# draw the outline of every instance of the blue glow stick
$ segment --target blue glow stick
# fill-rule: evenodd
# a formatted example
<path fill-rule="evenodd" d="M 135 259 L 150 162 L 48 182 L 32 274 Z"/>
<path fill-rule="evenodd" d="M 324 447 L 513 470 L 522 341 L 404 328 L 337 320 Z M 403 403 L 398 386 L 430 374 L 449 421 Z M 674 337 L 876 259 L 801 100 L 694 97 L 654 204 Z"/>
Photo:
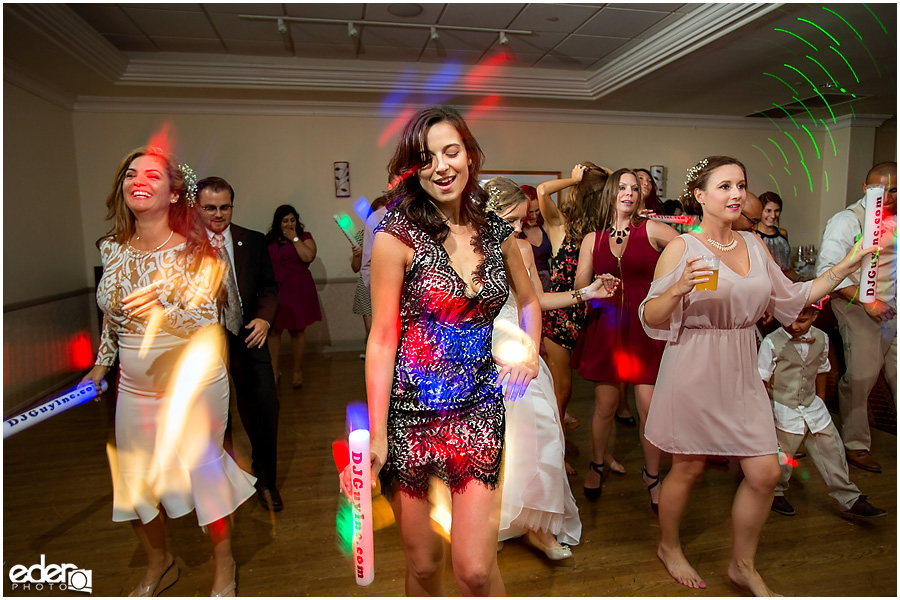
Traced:
<path fill-rule="evenodd" d="M 78 385 L 69 392 L 47 402 L 4 421 L 3 434 L 4 439 L 71 408 L 93 399 L 99 395 L 93 382 L 87 382 Z M 105 380 L 101 380 L 101 393 L 109 388 Z"/>

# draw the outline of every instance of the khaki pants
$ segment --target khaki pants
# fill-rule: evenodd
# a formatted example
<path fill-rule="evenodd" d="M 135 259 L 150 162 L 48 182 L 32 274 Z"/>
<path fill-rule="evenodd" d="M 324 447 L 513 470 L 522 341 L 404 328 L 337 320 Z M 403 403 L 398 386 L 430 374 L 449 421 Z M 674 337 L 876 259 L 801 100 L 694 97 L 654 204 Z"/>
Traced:
<path fill-rule="evenodd" d="M 817 433 L 791 434 L 776 428 L 777 438 L 783 453 L 790 457 L 794 455 L 801 442 L 806 438 L 805 446 L 809 456 L 826 483 L 828 494 L 838 501 L 841 511 L 850 509 L 860 495 L 858 487 L 849 480 L 849 472 L 842 442 L 834 423 L 829 423 L 828 427 Z M 781 464 L 781 477 L 776 486 L 775 496 L 783 496 L 788 487 L 793 468 L 788 464 Z"/>
<path fill-rule="evenodd" d="M 868 450 L 872 447 L 868 418 L 868 397 L 876 382 L 879 372 L 883 371 L 896 406 L 897 345 L 896 347 L 897 327 L 896 317 L 887 323 L 878 323 L 868 316 L 863 308 L 857 304 L 849 304 L 841 298 L 836 298 L 832 304 L 843 342 L 846 370 L 838 383 L 838 398 L 842 424 L 841 437 L 846 448 L 854 450 Z"/>

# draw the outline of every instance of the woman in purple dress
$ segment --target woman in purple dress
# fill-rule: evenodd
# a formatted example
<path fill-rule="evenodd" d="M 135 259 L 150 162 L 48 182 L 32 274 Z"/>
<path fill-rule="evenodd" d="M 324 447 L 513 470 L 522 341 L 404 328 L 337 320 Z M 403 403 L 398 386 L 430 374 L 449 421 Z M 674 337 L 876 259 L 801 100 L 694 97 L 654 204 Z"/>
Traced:
<path fill-rule="evenodd" d="M 573 362 L 582 378 L 594 382 L 595 404 L 592 420 L 593 453 L 584 486 L 585 495 L 592 500 L 601 495 L 603 475 L 609 467 L 604 460 L 616 410 L 628 384 L 635 385 L 635 398 L 641 424 L 640 431 L 645 461 L 642 476 L 651 496 L 651 508 L 657 511 L 660 451 L 645 440 L 643 433 L 664 344 L 650 339 L 643 330 L 638 319 L 638 307 L 649 290 L 659 253 L 678 234 L 674 229 L 660 222 L 645 220 L 639 216 L 643 204 L 640 184 L 634 171 L 620 169 L 609 176 L 601 194 L 599 230 L 586 235 L 582 243 L 575 279 L 575 287 L 584 287 L 601 273 L 611 273 L 622 280 L 621 292 L 614 298 L 596 301 L 588 311 L 587 323 L 573 354 Z"/>
<path fill-rule="evenodd" d="M 276 381 L 280 382 L 279 360 L 282 332 L 287 328 L 292 341 L 293 357 L 292 387 L 300 388 L 303 382 L 302 363 L 306 345 L 305 328 L 322 319 L 318 296 L 309 266 L 316 256 L 317 248 L 311 234 L 306 232 L 296 210 L 291 205 L 281 205 L 276 209 L 271 227 L 266 236 L 269 252 L 279 289 L 279 304 L 268 338 L 268 342 Z"/>

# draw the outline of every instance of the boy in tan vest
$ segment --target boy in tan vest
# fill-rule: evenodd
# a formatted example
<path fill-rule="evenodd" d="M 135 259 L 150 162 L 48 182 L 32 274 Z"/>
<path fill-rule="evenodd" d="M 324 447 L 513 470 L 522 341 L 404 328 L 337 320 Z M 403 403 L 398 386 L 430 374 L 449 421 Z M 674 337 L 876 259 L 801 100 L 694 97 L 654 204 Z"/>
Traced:
<path fill-rule="evenodd" d="M 786 516 L 793 516 L 796 512 L 784 496 L 795 464 L 794 455 L 801 442 L 806 438 L 806 450 L 826 482 L 828 493 L 839 502 L 842 517 L 867 519 L 886 516 L 886 511 L 872 506 L 849 479 L 849 474 L 842 441 L 824 403 L 826 375 L 831 370 L 828 358 L 828 339 L 826 334 L 812 325 L 824 300 L 817 305 L 806 307 L 794 322 L 777 329 L 763 340 L 758 357 L 758 369 L 772 399 L 777 437 L 781 452 L 781 477 L 776 487 L 772 510 Z"/>

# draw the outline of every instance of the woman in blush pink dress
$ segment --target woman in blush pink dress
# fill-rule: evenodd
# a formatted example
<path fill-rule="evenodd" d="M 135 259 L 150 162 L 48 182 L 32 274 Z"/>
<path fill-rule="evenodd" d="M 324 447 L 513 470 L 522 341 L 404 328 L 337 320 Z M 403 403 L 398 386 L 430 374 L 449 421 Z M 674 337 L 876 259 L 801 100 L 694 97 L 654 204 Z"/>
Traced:
<path fill-rule="evenodd" d="M 755 556 L 763 525 L 769 515 L 780 470 L 774 421 L 769 398 L 758 374 L 755 323 L 768 309 L 781 322 L 792 322 L 803 308 L 822 297 L 859 266 L 863 257 L 876 248 L 851 253 L 819 278 L 802 284 L 787 280 L 756 234 L 732 230 L 746 195 L 746 170 L 736 158 L 710 156 L 688 171 L 688 181 L 682 200 L 692 203 L 687 212 L 703 212 L 700 230 L 682 235 L 671 242 L 660 256 L 652 286 L 640 310 L 643 327 L 651 337 L 667 341 L 646 424 L 646 438 L 659 449 L 672 454 L 672 467 L 662 484 L 659 507 L 661 534 L 658 556 L 674 579 L 690 588 L 706 588 L 706 584 L 685 557 L 678 532 L 692 488 L 703 472 L 706 455 L 733 456 L 739 460 L 744 476 L 736 493 L 731 512 L 734 538 L 728 574 L 732 582 L 758 596 L 774 596 L 756 569 Z M 717 289 L 709 291 L 694 289 L 714 275 L 702 258 L 711 254 L 720 258 Z"/>

